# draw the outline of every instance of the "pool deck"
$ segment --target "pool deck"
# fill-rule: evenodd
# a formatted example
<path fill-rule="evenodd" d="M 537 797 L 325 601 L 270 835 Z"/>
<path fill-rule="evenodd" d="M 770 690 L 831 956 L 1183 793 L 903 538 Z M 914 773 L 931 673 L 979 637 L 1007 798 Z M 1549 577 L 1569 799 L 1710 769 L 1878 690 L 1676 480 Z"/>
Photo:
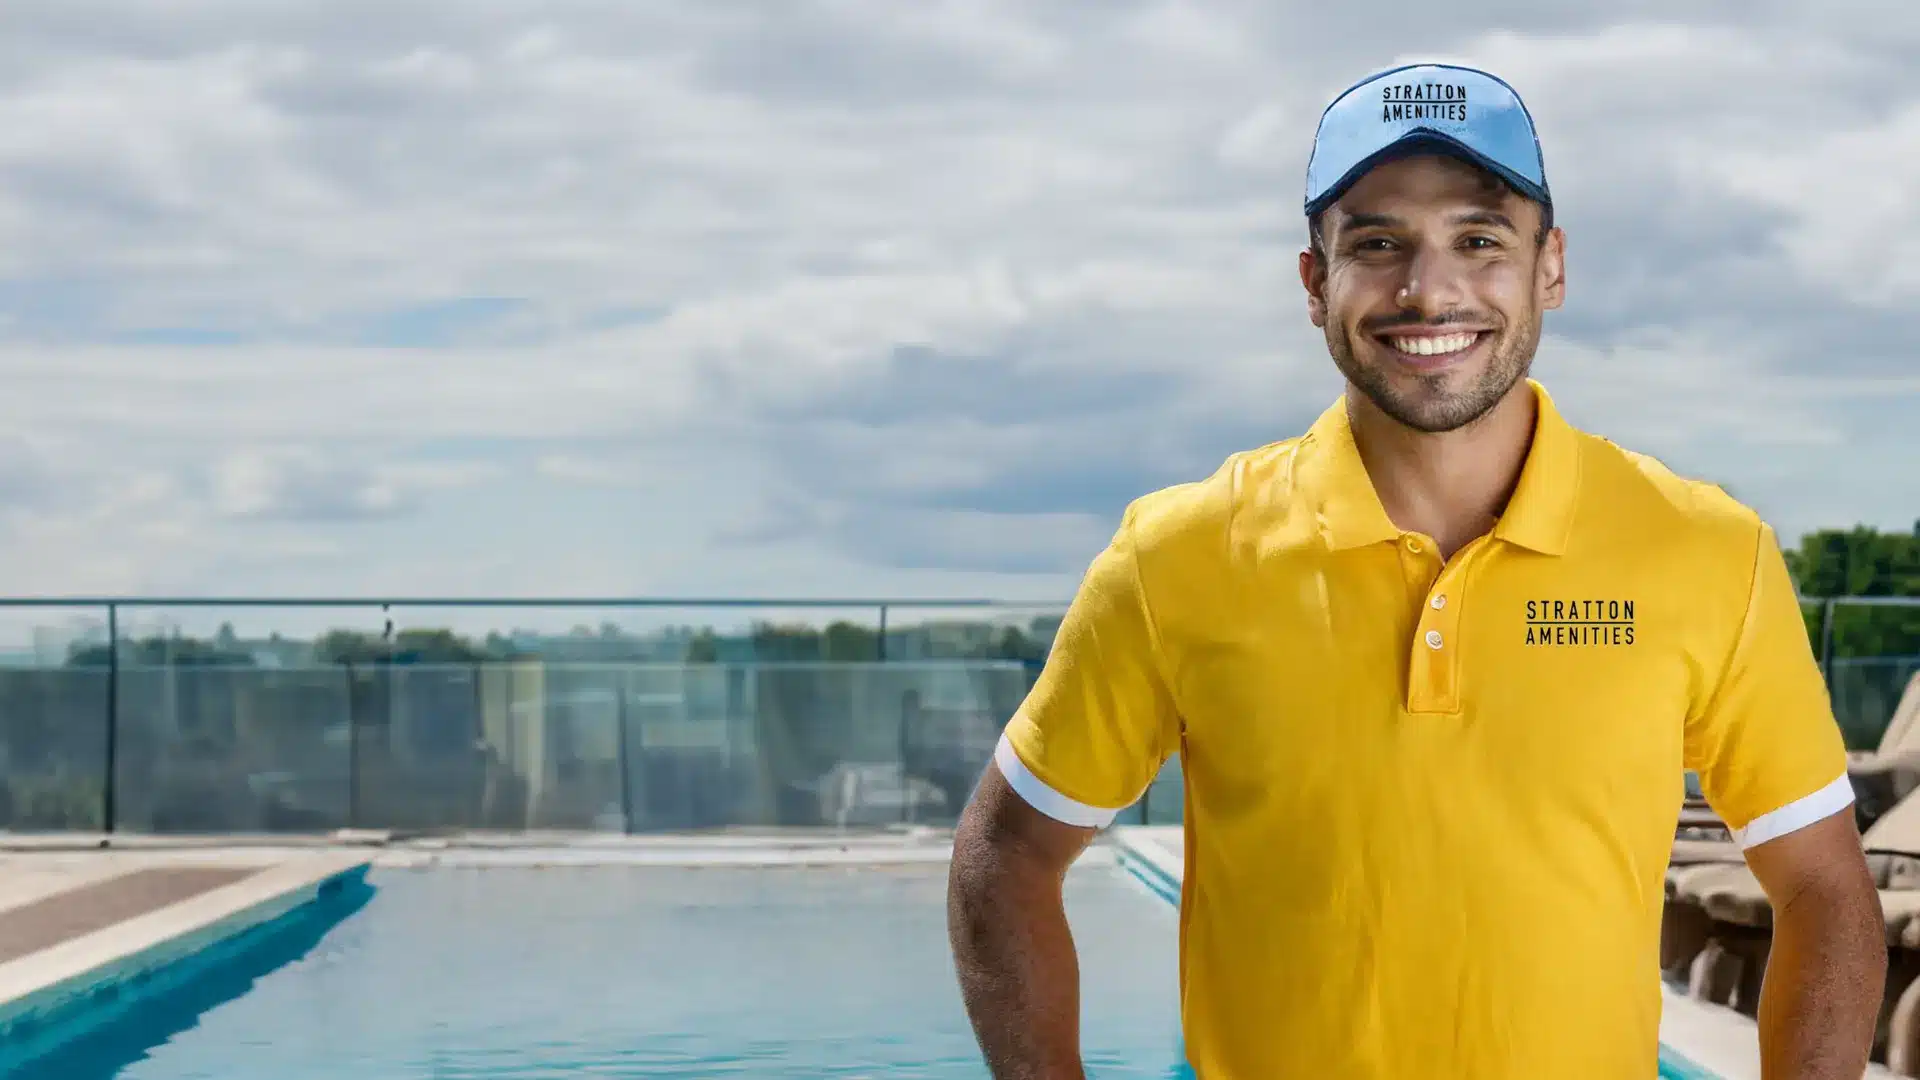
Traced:
<path fill-rule="evenodd" d="M 638 836 L 571 833 L 467 833 L 438 837 L 365 832 L 317 836 L 113 837 L 109 848 L 96 836 L 0 836 L 0 1039 L 118 979 L 141 978 L 183 955 L 276 917 L 304 903 L 327 880 L 371 866 L 395 868 L 616 865 L 740 866 L 877 865 L 943 862 L 951 855 L 951 835 L 947 830 L 912 828 L 860 833 L 784 830 Z M 1758 1080 L 1760 1076 L 1757 1027 L 1732 1009 L 1697 1002 L 1663 984 L 1662 1043 L 1709 1080 Z M 1122 827 L 1112 831 L 1108 848 L 1159 892 L 1176 902 L 1184 867 L 1184 837 L 1180 827 Z M 1875 1065 L 1865 1075 L 1876 1080 L 1894 1075 Z"/>
<path fill-rule="evenodd" d="M 1731 1009 L 1694 1000 L 1662 983 L 1663 1009 L 1660 1037 L 1664 1046 L 1707 1075 L 1700 1080 L 1761 1080 L 1757 1027 L 1750 1019 Z M 1184 868 L 1184 834 L 1180 827 L 1153 827 L 1135 826 L 1113 830 L 1123 856 L 1137 859 L 1150 871 L 1179 882 Z M 1894 1074 L 1875 1064 L 1863 1075 L 1870 1080 L 1893 1080 Z"/>
<path fill-rule="evenodd" d="M 14 876 L 1 864 L 0 872 L 10 878 L 0 892 L 10 904 L 0 911 L 0 966 L 58 945 L 240 881 L 256 872 L 255 868 L 228 866 L 154 866 L 101 874 L 96 870 L 76 869 L 76 880 L 62 881 L 62 874 L 28 869 Z"/>
<path fill-rule="evenodd" d="M 103 850 L 46 844 L 8 845 L 0 853 L 0 1037 L 9 1045 L 48 1035 L 43 1022 L 82 1000 L 123 1001 L 118 987 L 129 980 L 146 980 L 172 961 L 283 915 L 315 896 L 324 884 L 369 865 L 368 853 L 356 850 L 273 850 L 218 846 Z"/>

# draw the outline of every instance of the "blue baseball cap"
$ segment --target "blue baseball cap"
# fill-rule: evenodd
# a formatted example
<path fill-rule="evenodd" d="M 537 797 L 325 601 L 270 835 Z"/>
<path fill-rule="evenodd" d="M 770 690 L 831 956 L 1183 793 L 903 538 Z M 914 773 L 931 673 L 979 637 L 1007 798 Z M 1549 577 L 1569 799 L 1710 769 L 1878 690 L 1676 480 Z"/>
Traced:
<path fill-rule="evenodd" d="M 1341 94 L 1322 113 L 1307 171 L 1305 210 L 1309 218 L 1328 207 L 1368 170 L 1389 160 L 1420 153 L 1445 153 L 1493 172 L 1521 195 L 1552 208 L 1539 141 L 1531 116 L 1515 90 L 1500 78 L 1475 68 L 1437 63 L 1408 65 L 1374 73 Z"/>

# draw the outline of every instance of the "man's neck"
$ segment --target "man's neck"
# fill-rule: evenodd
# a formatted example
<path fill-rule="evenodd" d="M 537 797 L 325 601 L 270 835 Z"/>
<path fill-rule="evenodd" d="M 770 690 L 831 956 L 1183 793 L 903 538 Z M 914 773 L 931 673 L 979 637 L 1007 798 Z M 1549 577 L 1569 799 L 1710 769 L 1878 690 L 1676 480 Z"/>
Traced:
<path fill-rule="evenodd" d="M 1350 386 L 1347 407 L 1356 446 L 1385 511 L 1396 527 L 1430 536 L 1447 559 L 1472 540 L 1489 532 L 1503 511 L 1516 486 L 1531 445 L 1538 407 L 1532 387 L 1523 380 L 1487 414 L 1463 428 L 1436 435 L 1413 430 L 1381 412 L 1364 394 Z"/>

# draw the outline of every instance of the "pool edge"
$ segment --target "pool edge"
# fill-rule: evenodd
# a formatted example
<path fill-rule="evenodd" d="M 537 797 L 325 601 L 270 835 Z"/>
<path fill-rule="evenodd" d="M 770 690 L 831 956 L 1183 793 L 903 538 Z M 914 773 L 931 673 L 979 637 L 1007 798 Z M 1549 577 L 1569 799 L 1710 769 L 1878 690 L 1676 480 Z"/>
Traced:
<path fill-rule="evenodd" d="M 244 879 L 0 965 L 0 1068 L 18 1069 L 124 1017 L 137 1006 L 187 983 L 236 944 L 301 915 L 334 896 L 355 888 L 366 889 L 372 858 L 328 853 L 268 866 Z"/>

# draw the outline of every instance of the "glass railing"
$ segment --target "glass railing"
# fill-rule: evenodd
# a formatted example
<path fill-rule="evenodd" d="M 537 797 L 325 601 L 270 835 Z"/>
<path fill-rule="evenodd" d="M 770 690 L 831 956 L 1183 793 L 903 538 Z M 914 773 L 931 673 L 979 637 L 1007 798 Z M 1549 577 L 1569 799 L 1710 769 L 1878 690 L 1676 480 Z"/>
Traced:
<path fill-rule="evenodd" d="M 648 664 L 554 662 L 534 660 L 282 668 L 121 666 L 113 787 L 118 829 L 157 833 L 313 832 L 345 828 L 653 831 L 767 826 L 846 827 L 953 823 L 1030 681 L 1026 667 L 1014 661 Z M 102 672 L 83 670 L 0 671 L 9 764 L 5 776 L 13 829 L 92 829 L 101 825 L 105 768 Z"/>
<path fill-rule="evenodd" d="M 1909 686 L 1920 666 L 1920 655 L 1904 656 L 1838 657 L 1830 661 L 1827 676 L 1836 715 L 1849 746 L 1856 749 L 1876 749 Z"/>
<path fill-rule="evenodd" d="M 1044 661 L 1061 611 L 972 602 L 532 602 L 411 599 L 382 602 L 131 601 L 0 603 L 0 829 L 232 833 L 336 830 L 593 829 L 637 832 L 728 827 L 950 825 Z M 1920 602 L 1809 602 L 1808 624 L 1850 746 L 1875 747 L 1920 664 Z M 1176 758 L 1121 821 L 1177 824 L 1185 795 Z"/>
<path fill-rule="evenodd" d="M 1814 653 L 1820 658 L 1837 719 L 1851 749 L 1870 750 L 1878 747 L 1916 671 L 1920 669 L 1920 596 L 1838 598 L 1828 601 L 1802 601 Z"/>
<path fill-rule="evenodd" d="M 968 601 L 558 601 L 434 599 L 271 601 L 184 598 L 0 603 L 0 829 L 231 833 L 373 829 L 597 829 L 635 831 L 732 827 L 951 824 L 1043 660 L 1059 611 Z"/>

